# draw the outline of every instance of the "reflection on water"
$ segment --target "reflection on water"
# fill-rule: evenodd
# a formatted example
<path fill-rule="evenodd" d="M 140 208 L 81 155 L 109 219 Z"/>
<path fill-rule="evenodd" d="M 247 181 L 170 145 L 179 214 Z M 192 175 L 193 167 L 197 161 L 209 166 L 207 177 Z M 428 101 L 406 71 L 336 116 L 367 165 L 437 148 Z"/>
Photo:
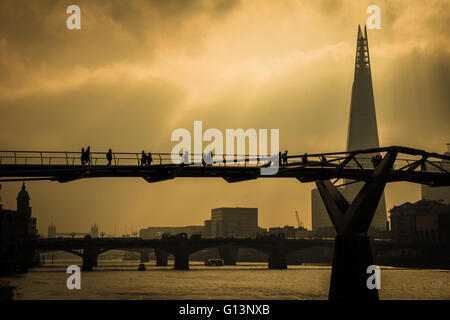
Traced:
<path fill-rule="evenodd" d="M 99 261 L 99 267 L 92 272 L 81 272 L 81 290 L 68 290 L 66 286 L 67 275 L 64 269 L 71 264 L 80 264 L 80 261 L 59 261 L 54 264 L 32 269 L 28 273 L 8 278 L 0 278 L 0 284 L 16 286 L 15 299 L 327 299 L 331 266 L 289 266 L 289 270 L 268 270 L 266 263 L 240 263 L 236 266 L 206 267 L 200 262 L 191 262 L 189 271 L 174 271 L 172 266 L 166 267 L 156 267 L 153 262 L 146 263 L 147 271 L 137 271 L 138 261 Z M 450 270 L 425 270 L 382 267 L 380 299 L 450 299 Z"/>

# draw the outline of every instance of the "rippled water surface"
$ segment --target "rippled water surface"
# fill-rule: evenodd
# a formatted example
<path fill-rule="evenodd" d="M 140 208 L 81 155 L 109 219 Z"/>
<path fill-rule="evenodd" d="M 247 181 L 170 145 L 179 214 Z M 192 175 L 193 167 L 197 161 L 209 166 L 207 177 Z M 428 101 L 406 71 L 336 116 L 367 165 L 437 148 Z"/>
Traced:
<path fill-rule="evenodd" d="M 60 261 L 56 264 L 33 269 L 27 273 L 8 278 L 0 278 L 0 284 L 16 286 L 14 299 L 327 299 L 331 268 L 327 266 L 289 266 L 289 270 L 268 270 L 266 263 L 241 263 L 236 266 L 214 267 L 205 267 L 199 262 L 191 262 L 191 271 L 174 271 L 172 266 L 166 267 L 155 267 L 154 262 L 146 263 L 147 271 L 137 271 L 138 262 L 99 261 L 99 267 L 92 272 L 81 272 L 81 290 L 67 290 L 66 281 L 69 275 L 65 273 L 65 268 L 70 264 L 79 264 L 79 261 Z M 382 267 L 380 299 L 450 299 L 450 270 L 425 270 Z"/>

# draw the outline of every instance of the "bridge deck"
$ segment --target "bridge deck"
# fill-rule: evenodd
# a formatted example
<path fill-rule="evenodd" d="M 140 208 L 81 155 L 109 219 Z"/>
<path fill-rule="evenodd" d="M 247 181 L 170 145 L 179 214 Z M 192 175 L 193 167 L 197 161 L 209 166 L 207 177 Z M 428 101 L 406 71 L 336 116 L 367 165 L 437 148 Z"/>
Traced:
<path fill-rule="evenodd" d="M 31 241 L 31 244 L 34 249 L 45 250 L 71 250 L 82 249 L 88 247 L 93 247 L 102 248 L 103 250 L 139 248 L 158 248 L 175 245 L 181 238 L 157 239 L 127 238 L 97 238 L 83 239 L 61 238 L 57 239 L 47 238 L 39 238 Z M 262 238 L 214 238 L 186 239 L 188 246 L 197 246 L 202 248 L 226 246 L 251 247 L 256 247 L 274 243 L 280 239 L 269 237 Z M 321 247 L 334 246 L 334 239 L 316 239 L 306 238 L 304 239 L 281 239 L 284 244 L 289 247 L 301 247 L 306 246 Z M 399 242 L 388 240 L 378 240 L 376 238 L 373 242 L 378 247 L 388 247 L 393 249 L 398 248 L 402 249 L 407 248 L 430 248 L 443 247 L 448 248 L 448 245 L 426 244 L 403 242 Z"/>
<path fill-rule="evenodd" d="M 375 170 L 372 155 L 394 150 L 403 156 L 398 157 L 389 175 L 388 182 L 405 181 L 433 186 L 445 186 L 450 185 L 450 157 L 415 149 L 403 147 L 387 147 L 346 152 L 341 152 L 287 156 L 281 165 L 268 158 L 262 159 L 254 156 L 244 155 L 215 155 L 210 165 L 203 163 L 201 155 L 189 155 L 189 164 L 174 164 L 171 155 L 167 153 L 158 153 L 152 154 L 153 162 L 149 165 L 141 165 L 140 153 L 112 153 L 113 158 L 110 165 L 106 159 L 106 153 L 95 152 L 90 154 L 90 165 L 81 164 L 81 153 L 77 152 L 12 151 L 0 151 L 0 181 L 45 180 L 64 182 L 87 178 L 124 177 L 136 177 L 143 178 L 150 183 L 180 177 L 220 177 L 229 182 L 235 182 L 261 178 L 295 178 L 302 182 L 311 182 L 320 180 L 341 179 L 363 181 Z M 261 169 L 270 166 L 278 169 L 275 174 L 263 175 Z"/>

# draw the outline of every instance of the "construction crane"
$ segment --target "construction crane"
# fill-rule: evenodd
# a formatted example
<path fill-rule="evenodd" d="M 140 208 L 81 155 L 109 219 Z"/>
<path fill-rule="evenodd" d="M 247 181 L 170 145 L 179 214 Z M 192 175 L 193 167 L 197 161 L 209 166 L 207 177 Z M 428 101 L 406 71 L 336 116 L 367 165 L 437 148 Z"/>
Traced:
<path fill-rule="evenodd" d="M 298 215 L 298 213 L 299 212 L 295 211 L 296 217 L 298 224 L 298 228 L 302 227 L 302 225 Z"/>

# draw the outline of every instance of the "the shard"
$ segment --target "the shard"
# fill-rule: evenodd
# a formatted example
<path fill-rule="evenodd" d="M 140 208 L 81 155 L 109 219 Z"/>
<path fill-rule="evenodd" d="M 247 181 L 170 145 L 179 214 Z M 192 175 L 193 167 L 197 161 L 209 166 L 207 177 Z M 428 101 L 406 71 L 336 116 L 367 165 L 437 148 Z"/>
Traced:
<path fill-rule="evenodd" d="M 349 124 L 347 140 L 347 151 L 372 148 L 379 148 L 379 143 L 376 116 L 373 90 L 370 59 L 366 26 L 363 34 L 360 26 L 358 26 L 357 45 L 356 50 L 354 79 L 351 98 Z M 384 194 L 383 194 L 372 221 L 371 226 L 380 230 L 386 230 L 386 207 Z M 353 200 L 356 195 L 362 187 L 362 183 L 355 183 L 346 186 L 344 196 L 349 200 Z M 366 159 L 360 159 L 360 162 L 364 162 L 364 166 L 371 166 L 371 161 L 367 158 L 373 155 L 366 155 Z"/>
<path fill-rule="evenodd" d="M 364 35 L 360 26 L 358 26 L 354 76 L 350 106 L 350 112 L 347 142 L 347 151 L 380 147 L 379 143 L 373 91 L 369 50 L 367 38 L 367 31 L 364 27 Z M 312 192 L 312 223 L 313 231 L 325 226 L 331 226 L 331 222 L 316 188 Z M 384 194 L 383 194 L 372 221 L 371 226 L 379 230 L 386 230 L 386 207 Z M 361 188 L 363 183 L 354 183 L 346 186 L 342 193 L 350 201 L 352 201 Z M 373 155 L 367 155 L 365 159 L 357 159 L 366 166 L 371 166 L 370 157 Z"/>
<path fill-rule="evenodd" d="M 359 25 L 358 30 L 354 76 L 350 108 L 350 114 L 347 141 L 347 151 L 379 147 L 379 145 L 376 116 L 370 64 L 370 60 L 366 28 L 364 29 L 364 36 Z"/>

